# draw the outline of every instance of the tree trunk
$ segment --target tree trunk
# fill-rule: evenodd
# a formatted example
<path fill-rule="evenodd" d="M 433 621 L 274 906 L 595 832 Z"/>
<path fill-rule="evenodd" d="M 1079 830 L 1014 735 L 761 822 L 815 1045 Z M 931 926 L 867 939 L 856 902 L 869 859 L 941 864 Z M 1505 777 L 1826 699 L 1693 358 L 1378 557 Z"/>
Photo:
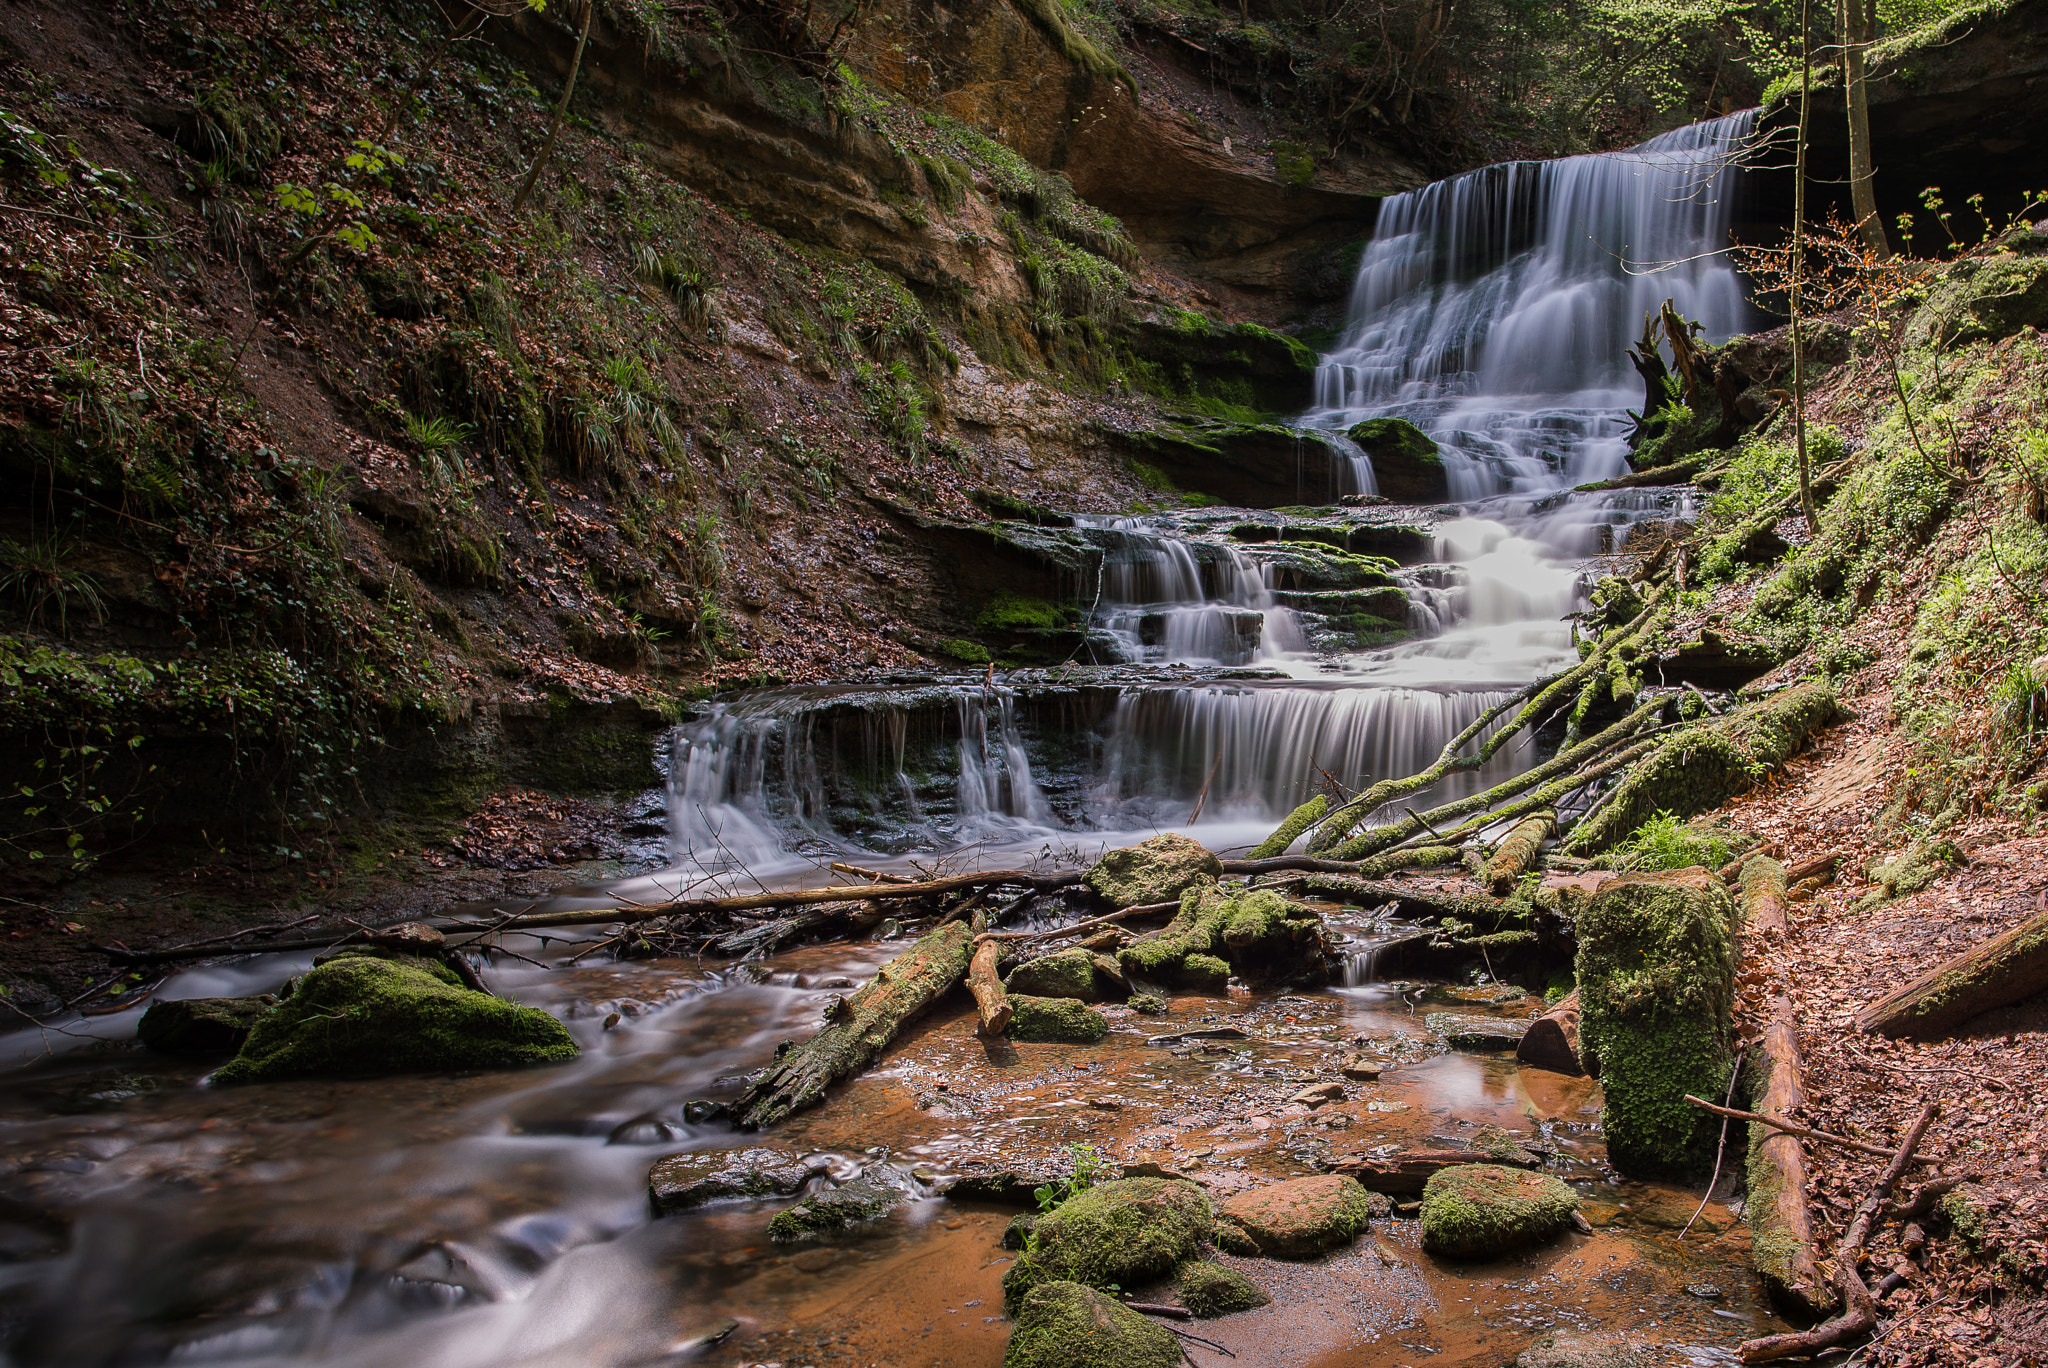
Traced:
<path fill-rule="evenodd" d="M 1580 1051 L 1579 1032 L 1580 1012 L 1578 994 L 1574 991 L 1533 1021 L 1516 1050 L 1517 1062 L 1571 1076 L 1581 1076 L 1589 1072 Z"/>
<path fill-rule="evenodd" d="M 1758 1123 L 1750 1123 L 1747 1176 L 1753 1265 L 1775 1301 L 1806 1319 L 1821 1317 L 1838 1306 L 1838 1297 L 1816 1258 L 1813 1230 L 1808 1207 L 1808 1176 L 1799 1137 Z M 1762 1046 L 1766 1083 L 1756 1105 L 1761 1113 L 1788 1117 L 1802 1107 L 1805 1100 L 1796 1025 L 1790 1000 L 1779 993 L 1772 998 Z"/>
<path fill-rule="evenodd" d="M 934 930 L 880 969 L 873 981 L 839 1005 L 824 1028 L 804 1043 L 785 1042 L 776 1063 L 741 1095 L 732 1108 L 742 1129 L 751 1130 L 770 1125 L 822 1099 L 828 1085 L 874 1063 L 902 1029 L 960 982 L 968 970 L 974 932 L 966 921 L 954 921 Z"/>
<path fill-rule="evenodd" d="M 576 86 L 583 56 L 594 18 L 596 0 L 585 0 L 585 13 L 569 72 L 559 101 L 554 110 L 542 148 L 516 195 L 512 207 L 515 213 L 522 209 L 549 160 Z"/>
<path fill-rule="evenodd" d="M 1532 863 L 1541 845 L 1555 830 L 1555 812 L 1543 811 L 1526 818 L 1510 830 L 1501 840 L 1485 869 L 1485 882 L 1493 895 L 1503 897 L 1510 893 Z"/>
<path fill-rule="evenodd" d="M 978 1006 L 980 1035 L 991 1038 L 1001 1036 L 1006 1030 L 1014 1013 L 997 973 L 997 964 L 1001 955 L 1000 941 L 983 940 L 974 952 L 967 977 L 968 986 Z"/>
<path fill-rule="evenodd" d="M 1742 920 L 1744 933 L 1767 939 L 1781 939 L 1789 932 L 1789 919 L 1786 904 L 1787 879 L 1785 868 L 1778 860 L 1757 854 L 1743 864 L 1740 876 Z"/>
<path fill-rule="evenodd" d="M 1874 192 L 1874 159 L 1870 138 L 1865 50 L 1875 34 L 1874 0 L 1837 0 L 1838 30 L 1844 50 L 1844 88 L 1848 127 L 1850 181 L 1853 211 L 1866 249 L 1881 260 L 1893 255 L 1876 203 Z"/>
<path fill-rule="evenodd" d="M 1808 525 L 1809 536 L 1818 534 L 1817 513 L 1811 495 L 1810 462 L 1804 416 L 1805 393 L 1804 334 L 1800 313 L 1805 247 L 1806 164 L 1811 96 L 1811 0 L 1801 0 L 1801 47 L 1802 63 L 1799 118 L 1797 123 L 1794 168 L 1794 217 L 1792 225 L 1788 306 L 1792 346 L 1792 399 L 1800 507 Z"/>
<path fill-rule="evenodd" d="M 1948 960 L 1897 991 L 1861 1009 L 1854 1021 L 1860 1031 L 1894 1036 L 1929 1036 L 1943 1034 L 1982 1012 L 2016 1002 L 2048 989 L 2048 913 L 2042 913 L 2008 932 Z"/>

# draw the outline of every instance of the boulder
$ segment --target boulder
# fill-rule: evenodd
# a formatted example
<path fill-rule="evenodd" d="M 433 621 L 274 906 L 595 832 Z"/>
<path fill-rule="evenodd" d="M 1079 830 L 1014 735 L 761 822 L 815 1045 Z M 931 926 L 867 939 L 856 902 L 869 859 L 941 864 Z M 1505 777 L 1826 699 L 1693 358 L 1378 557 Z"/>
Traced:
<path fill-rule="evenodd" d="M 137 1036 L 145 1046 L 157 1052 L 180 1057 L 201 1057 L 234 1053 L 243 1045 L 256 1021 L 278 1005 L 279 997 L 268 994 L 236 998 L 200 998 L 153 1002 L 138 1022 Z"/>
<path fill-rule="evenodd" d="M 822 1156 L 814 1158 L 783 1150 L 759 1147 L 736 1151 L 712 1151 L 676 1154 L 654 1164 L 649 1174 L 649 1199 L 655 1217 L 690 1210 L 716 1200 L 785 1197 L 796 1195 L 812 1177 L 830 1173 L 830 1166 Z"/>
<path fill-rule="evenodd" d="M 857 1178 L 825 1192 L 815 1194 L 777 1214 L 767 1225 L 771 1241 L 786 1243 L 836 1232 L 877 1219 L 907 1199 L 901 1191 L 864 1178 Z"/>
<path fill-rule="evenodd" d="M 1270 1303 L 1271 1297 L 1254 1282 L 1243 1274 L 1214 1262 L 1198 1262 L 1183 1268 L 1179 1284 L 1180 1303 L 1196 1318 L 1209 1319 L 1254 1309 Z"/>
<path fill-rule="evenodd" d="M 1401 419 L 1388 417 L 1367 420 L 1353 426 L 1346 435 L 1369 454 L 1380 493 L 1398 503 L 1421 504 L 1443 502 L 1451 495 L 1444 461 L 1437 443 L 1413 424 Z"/>
<path fill-rule="evenodd" d="M 1517 985 L 1494 982 L 1463 984 L 1442 983 L 1431 985 L 1422 995 L 1424 1001 L 1461 1006 L 1502 1006 L 1525 1003 L 1529 997 L 1528 990 Z"/>
<path fill-rule="evenodd" d="M 1046 1281 L 1069 1280 L 1100 1288 L 1137 1286 L 1169 1276 L 1216 1232 L 1209 1199 L 1195 1183 L 1179 1179 L 1140 1177 L 1102 1183 L 1073 1196 L 1040 1219 L 1035 1228 L 1036 1251 L 1015 1264 L 1004 1278 L 1005 1307 L 1013 1313 L 1029 1288 Z"/>
<path fill-rule="evenodd" d="M 1092 1043 L 1103 1038 L 1108 1032 L 1107 1019 L 1075 998 L 1050 998 L 1012 994 L 1008 1000 L 1014 1012 L 1007 1034 L 1016 1041 L 1047 1043 Z"/>
<path fill-rule="evenodd" d="M 1731 1012 L 1735 969 L 1734 903 L 1718 879 L 1704 869 L 1626 875 L 1607 881 L 1576 918 L 1581 1050 L 1597 1060 L 1603 1091 L 1603 1120 L 1610 1161 L 1624 1173 L 1642 1176 L 1682 1176 L 1710 1160 L 1719 1122 L 1683 1100 L 1688 1093 L 1716 1098 L 1725 1094 L 1733 1065 Z"/>
<path fill-rule="evenodd" d="M 1446 1168 L 1431 1176 L 1424 1189 L 1421 1211 L 1423 1246 L 1431 1252 L 1452 1257 L 1487 1258 L 1551 1239 L 1570 1227 L 1579 1202 L 1574 1191 L 1555 1177 L 1485 1163 Z"/>
<path fill-rule="evenodd" d="M 1118 959 L 1131 978 L 1178 983 L 1190 987 L 1220 987 L 1232 971 L 1252 981 L 1311 981 L 1326 972 L 1319 921 L 1312 912 L 1266 888 L 1232 895 L 1210 884 L 1189 889 L 1182 895 L 1180 911 L 1163 931 L 1136 941 L 1119 952 Z"/>
<path fill-rule="evenodd" d="M 1117 907 L 1148 905 L 1172 901 L 1197 885 L 1210 884 L 1221 875 L 1221 859 L 1192 839 L 1176 833 L 1166 833 L 1129 847 L 1108 852 L 1085 875 L 1086 886 Z"/>
<path fill-rule="evenodd" d="M 575 1058 L 579 1050 L 564 1026 L 550 1014 L 457 986 L 445 966 L 418 961 L 351 956 L 334 958 L 300 978 L 293 995 L 257 1021 L 237 1056 L 212 1077 L 217 1085 L 241 1084 L 291 1077 L 494 1069 L 560 1062 Z"/>
<path fill-rule="evenodd" d="M 1517 1061 L 1523 1064 L 1577 1077 L 1587 1072 L 1580 1050 L 1580 1011 L 1578 993 L 1574 990 L 1532 1022 L 1516 1050 Z"/>
<path fill-rule="evenodd" d="M 1078 947 L 1023 962 L 1011 972 L 1004 984 L 1006 992 L 1044 998 L 1068 998 L 1095 1003 L 1100 997 L 1096 984 L 1096 968 L 1093 955 L 1085 949 Z"/>
<path fill-rule="evenodd" d="M 1047 1185 L 1064 1181 L 1070 1172 L 1047 1165 L 1025 1168 L 1010 1167 L 975 1171 L 956 1178 L 944 1187 L 944 1195 L 953 1200 L 986 1201 L 1006 1205 L 1036 1208 L 1036 1190 Z"/>
<path fill-rule="evenodd" d="M 1003 1368 L 1178 1368 L 1182 1360 L 1181 1340 L 1162 1327 L 1089 1287 L 1070 1281 L 1050 1281 L 1033 1286 L 1018 1302 Z"/>
<path fill-rule="evenodd" d="M 1372 1192 L 1408 1196 L 1424 1192 L 1428 1181 L 1439 1172 L 1452 1168 L 1487 1163 L 1534 1168 L 1540 1161 L 1524 1152 L 1519 1159 L 1477 1148 L 1404 1149 L 1390 1156 L 1350 1155 L 1336 1159 L 1335 1171 L 1354 1177 Z"/>
<path fill-rule="evenodd" d="M 1445 1012 L 1433 1012 L 1426 1015 L 1425 1024 L 1428 1030 L 1439 1037 L 1450 1049 L 1477 1052 L 1513 1051 L 1531 1027 L 1529 1021 L 1463 1015 Z"/>
<path fill-rule="evenodd" d="M 1307 1259 L 1349 1243 L 1368 1228 L 1370 1209 L 1369 1193 L 1353 1178 L 1339 1174 L 1327 1174 L 1281 1182 L 1241 1193 L 1225 1201 L 1217 1211 L 1217 1243 L 1232 1253 L 1289 1259 Z"/>

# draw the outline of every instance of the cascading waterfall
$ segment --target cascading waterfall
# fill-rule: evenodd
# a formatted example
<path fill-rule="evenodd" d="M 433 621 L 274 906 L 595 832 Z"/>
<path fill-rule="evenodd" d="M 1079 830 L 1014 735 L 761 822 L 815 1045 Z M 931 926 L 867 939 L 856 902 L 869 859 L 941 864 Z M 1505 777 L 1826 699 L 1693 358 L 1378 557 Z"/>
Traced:
<path fill-rule="evenodd" d="M 1295 614 L 1275 602 L 1268 569 L 1230 545 L 1208 542 L 1196 544 L 1158 529 L 1141 518 L 1078 515 L 1076 525 L 1107 528 L 1120 533 L 1117 547 L 1104 556 L 1101 601 L 1102 626 L 1116 639 L 1125 660 L 1140 663 L 1237 665 L 1286 659 L 1306 650 L 1307 643 Z"/>
<path fill-rule="evenodd" d="M 1343 342 L 1320 364 L 1309 425 L 1337 429 L 1380 415 L 1408 419 L 1440 442 L 1456 500 L 1555 489 L 1625 473 L 1624 410 L 1641 399 L 1624 354 L 1646 312 L 1669 298 L 1716 341 L 1739 331 L 1749 316 L 1741 276 L 1723 255 L 1740 175 L 1736 162 L 1754 126 L 1754 110 L 1672 131 L 1625 152 L 1492 166 L 1386 199 L 1360 263 Z"/>

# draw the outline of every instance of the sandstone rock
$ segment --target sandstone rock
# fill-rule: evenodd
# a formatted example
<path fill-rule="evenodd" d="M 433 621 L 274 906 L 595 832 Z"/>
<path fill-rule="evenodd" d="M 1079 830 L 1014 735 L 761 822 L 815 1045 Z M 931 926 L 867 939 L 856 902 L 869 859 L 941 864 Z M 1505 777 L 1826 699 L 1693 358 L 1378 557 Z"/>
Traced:
<path fill-rule="evenodd" d="M 1048 1281 L 1034 1286 L 1019 1298 L 1003 1368 L 1177 1368 L 1182 1360 L 1181 1341 L 1168 1331 L 1091 1288 L 1072 1281 Z"/>
<path fill-rule="evenodd" d="M 1340 1067 L 1339 1071 L 1344 1077 L 1358 1081 L 1377 1081 L 1381 1075 L 1382 1069 L 1378 1063 L 1363 1056 L 1355 1056 L 1346 1060 Z"/>
<path fill-rule="evenodd" d="M 1529 1021 L 1469 1016 L 1445 1012 L 1434 1012 L 1425 1016 L 1425 1026 L 1451 1049 L 1476 1052 L 1494 1052 L 1515 1050 L 1529 1030 Z"/>
<path fill-rule="evenodd" d="M 1315 1084 L 1304 1088 L 1288 1099 L 1292 1103 L 1314 1108 L 1331 1102 L 1342 1101 L 1345 1095 L 1343 1087 L 1340 1083 L 1331 1082 Z"/>
<path fill-rule="evenodd" d="M 1294 1259 L 1310 1258 L 1351 1241 L 1368 1227 L 1370 1203 L 1366 1190 L 1354 1179 L 1337 1173 L 1291 1180 L 1241 1193 L 1222 1204 L 1217 1213 L 1218 1245 L 1235 1253 Z"/>
<path fill-rule="evenodd" d="M 826 1161 L 778 1149 L 756 1147 L 738 1151 L 717 1151 L 677 1154 L 655 1163 L 649 1174 L 650 1203 L 656 1216 L 675 1214 L 718 1200 L 794 1196 L 810 1178 L 830 1172 Z"/>
<path fill-rule="evenodd" d="M 1220 858 L 1190 838 L 1176 833 L 1166 833 L 1130 847 L 1109 851 L 1085 876 L 1087 886 L 1117 907 L 1157 904 L 1179 898 L 1189 889 L 1214 880 L 1222 874 Z"/>
<path fill-rule="evenodd" d="M 1215 1224 L 1208 1197 L 1191 1181 L 1160 1178 L 1129 1178 L 1100 1184 L 1072 1197 L 1038 1220 L 1036 1253 L 1018 1261 L 1004 1277 L 1005 1307 L 1013 1313 L 1030 1288 L 1047 1281 L 1070 1280 L 1096 1287 L 1132 1287 L 1171 1275 L 1177 1266 L 1193 1256 L 1201 1242 L 1214 1236 Z"/>
<path fill-rule="evenodd" d="M 1455 1257 L 1491 1257 L 1550 1239 L 1569 1228 L 1579 1203 L 1576 1194 L 1560 1180 L 1547 1175 L 1513 1170 L 1488 1163 L 1445 1168 L 1432 1176 L 1425 1187 L 1421 1211 L 1423 1244 L 1430 1252 Z"/>

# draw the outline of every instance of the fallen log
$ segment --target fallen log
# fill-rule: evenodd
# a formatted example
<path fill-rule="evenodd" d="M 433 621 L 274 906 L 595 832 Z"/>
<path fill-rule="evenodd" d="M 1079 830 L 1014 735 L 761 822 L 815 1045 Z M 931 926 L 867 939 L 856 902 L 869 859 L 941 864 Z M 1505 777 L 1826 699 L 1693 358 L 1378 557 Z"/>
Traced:
<path fill-rule="evenodd" d="M 1785 867 L 1778 861 L 1765 855 L 1755 855 L 1743 864 L 1740 874 L 1742 925 L 1745 932 L 1766 939 L 1783 939 L 1790 930 L 1786 899 L 1788 885 Z"/>
<path fill-rule="evenodd" d="M 2012 1004 L 2048 988 L 2048 913 L 2041 913 L 2007 932 L 1947 960 L 1900 989 L 1864 1007 L 1855 1017 L 1856 1028 L 1862 1032 L 1895 1036 L 1924 1036 L 1944 1033 L 1983 1012 Z"/>
<path fill-rule="evenodd" d="M 1869 1235 L 1933 1120 L 1939 1115 L 1939 1103 L 1928 1104 L 1904 1136 L 1897 1151 L 1875 1188 L 1859 1207 L 1835 1252 L 1836 1284 L 1844 1305 L 1840 1315 L 1806 1331 L 1754 1339 L 1743 1343 L 1739 1352 L 1743 1363 L 1761 1363 L 1794 1356 L 1811 1355 L 1871 1331 L 1877 1323 L 1877 1303 L 1871 1288 L 1863 1282 L 1859 1267 Z"/>
<path fill-rule="evenodd" d="M 1293 842 L 1326 814 L 1328 807 L 1328 797 L 1318 794 L 1294 810 L 1266 839 L 1248 853 L 1248 859 L 1259 859 L 1276 857 L 1284 853 Z"/>
<path fill-rule="evenodd" d="M 973 932 L 969 923 L 958 920 L 935 929 L 883 966 L 870 983 L 839 1004 L 822 1030 L 802 1043 L 784 1042 L 773 1065 L 736 1100 L 731 1109 L 742 1129 L 753 1130 L 772 1124 L 822 1099 L 828 1085 L 869 1065 L 889 1046 L 901 1029 L 962 980 L 969 970 Z"/>
<path fill-rule="evenodd" d="M 968 986 L 978 1008 L 980 1034 L 990 1038 L 999 1037 L 1006 1031 L 1013 1016 L 1013 1010 L 997 973 L 997 965 L 1001 955 L 1000 943 L 992 940 L 981 940 L 975 948 L 967 975 Z"/>
<path fill-rule="evenodd" d="M 758 923 L 729 932 L 710 941 L 705 948 L 707 953 L 726 958 L 747 958 L 771 954 L 782 946 L 818 933 L 851 936 L 872 928 L 884 918 L 884 909 L 871 899 L 849 906 L 828 906 L 804 908 L 789 917 Z"/>
<path fill-rule="evenodd" d="M 1576 989 L 1534 1020 L 1516 1047 L 1517 1062 L 1571 1076 L 1582 1076 L 1589 1071 L 1581 1054 L 1579 1035 L 1580 1009 Z"/>
<path fill-rule="evenodd" d="M 1840 1301 L 1818 1262 L 1808 1201 L 1809 1186 L 1804 1153 L 1796 1135 L 1764 1123 L 1751 1122 L 1747 1164 L 1747 1218 L 1752 1228 L 1751 1253 L 1753 1266 L 1775 1302 L 1804 1319 L 1814 1319 L 1832 1312 Z M 1759 1104 L 1765 1112 L 1782 1116 L 1805 1105 L 1796 1023 L 1790 1000 L 1781 992 L 1771 998 L 1762 1046 L 1765 1081 Z"/>
<path fill-rule="evenodd" d="M 1543 841 L 1555 831 L 1555 811 L 1543 810 L 1523 819 L 1503 837 L 1485 868 L 1484 881 L 1493 896 L 1502 897 L 1511 892 L 1532 863 Z"/>

